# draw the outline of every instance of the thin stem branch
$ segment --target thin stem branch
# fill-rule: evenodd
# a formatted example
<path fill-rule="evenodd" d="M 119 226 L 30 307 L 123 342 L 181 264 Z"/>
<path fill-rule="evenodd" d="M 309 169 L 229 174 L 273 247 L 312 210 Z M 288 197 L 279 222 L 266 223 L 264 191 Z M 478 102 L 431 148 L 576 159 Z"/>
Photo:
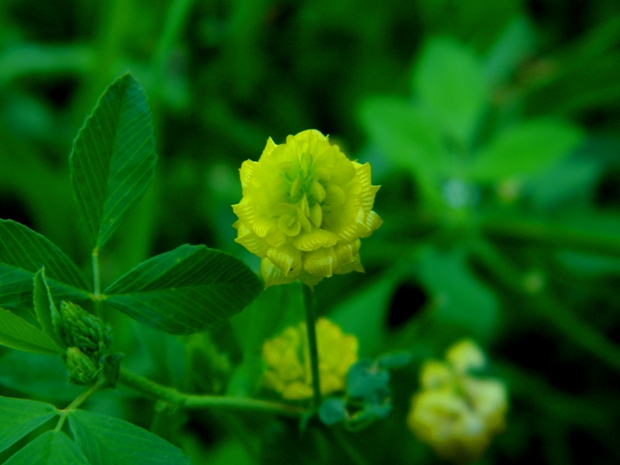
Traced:
<path fill-rule="evenodd" d="M 320 377 L 319 366 L 319 358 L 316 333 L 316 320 L 314 298 L 312 291 L 308 286 L 303 285 L 303 292 L 305 308 L 306 323 L 308 344 L 309 346 L 310 364 L 312 377 L 313 395 L 314 408 L 318 409 L 321 404 Z"/>
<path fill-rule="evenodd" d="M 60 431 L 65 423 L 67 413 L 71 410 L 77 409 L 89 398 L 95 393 L 100 390 L 104 388 L 106 384 L 106 380 L 100 379 L 99 381 L 81 394 L 64 409 L 60 411 L 60 417 L 58 422 L 55 428 L 56 431 Z"/>
<path fill-rule="evenodd" d="M 123 368 L 120 370 L 119 382 L 124 385 L 151 397 L 158 399 L 189 409 L 209 409 L 214 408 L 243 411 L 253 411 L 293 417 L 298 417 L 307 412 L 305 409 L 285 404 L 261 400 L 207 395 L 195 395 L 182 393 L 172 388 L 160 385 Z"/>
<path fill-rule="evenodd" d="M 515 240 L 532 244 L 571 249 L 582 252 L 600 254 L 611 256 L 620 257 L 620 239 L 617 235 L 597 233 L 573 228 L 569 228 L 564 225 L 519 219 L 515 220 L 489 220 L 483 220 L 480 226 L 483 234 L 494 239 Z"/>
<path fill-rule="evenodd" d="M 93 280 L 94 288 L 94 298 L 95 314 L 100 317 L 101 315 L 101 292 L 100 277 L 99 254 L 99 248 L 95 247 L 93 250 L 92 255 Z"/>
<path fill-rule="evenodd" d="M 168 9 L 166 16 L 166 22 L 162 33 L 158 42 L 152 59 L 152 63 L 156 79 L 160 79 L 163 73 L 163 69 L 167 60 L 176 41 L 186 22 L 190 8 L 194 0 L 173 0 Z"/>
<path fill-rule="evenodd" d="M 490 271 L 501 283 L 506 288 L 513 292 L 529 297 L 536 311 L 536 315 L 543 318 L 548 322 L 558 331 L 573 341 L 594 356 L 615 369 L 620 371 L 620 347 L 608 340 L 604 335 L 581 320 L 552 298 L 541 293 L 528 292 L 524 284 L 525 276 L 489 245 L 482 242 L 478 242 L 472 245 L 472 251 L 482 265 Z"/>

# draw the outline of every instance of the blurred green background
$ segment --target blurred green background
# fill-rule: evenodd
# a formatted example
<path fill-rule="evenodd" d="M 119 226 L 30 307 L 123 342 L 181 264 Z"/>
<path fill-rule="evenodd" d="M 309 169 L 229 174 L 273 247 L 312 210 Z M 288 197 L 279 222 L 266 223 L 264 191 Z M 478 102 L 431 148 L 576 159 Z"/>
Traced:
<path fill-rule="evenodd" d="M 620 291 L 620 3 L 615 0 L 459 0 L 378 1 L 165 0 L 1 0 L 0 5 L 0 217 L 17 220 L 44 234 L 87 270 L 89 266 L 70 189 L 68 163 L 73 139 L 108 84 L 129 70 L 145 88 L 153 114 L 159 164 L 154 185 L 102 255 L 103 286 L 144 259 L 186 243 L 207 245 L 240 256 L 256 271 L 259 261 L 236 243 L 231 206 L 242 197 L 237 170 L 245 159 L 257 160 L 268 137 L 281 144 L 286 136 L 313 127 L 328 135 L 350 158 L 373 163 L 373 184 L 382 184 L 374 208 L 384 219 L 383 227 L 363 243 L 360 256 L 367 273 L 333 277 L 316 287 L 320 311 L 360 338 L 360 355 L 372 357 L 393 350 L 412 350 L 414 363 L 393 374 L 393 414 L 346 440 L 372 463 L 440 463 L 407 429 L 404 421 L 422 360 L 440 356 L 459 337 L 473 336 L 490 354 L 490 374 L 507 381 L 511 399 L 506 431 L 495 440 L 482 463 L 614 464 L 620 462 Z M 303 317 L 297 301 L 283 290 L 271 290 L 246 312 L 212 334 L 181 340 L 145 329 L 117 314 L 109 315 L 129 366 L 161 382 L 204 392 L 256 394 L 256 353 L 264 337 Z M 167 412 L 121 388 L 94 399 L 90 408 L 129 419 L 184 447 L 197 463 L 348 463 L 315 429 L 300 437 L 294 424 L 250 415 Z M 61 366 L 53 367 L 46 358 L 0 350 L 0 394 L 43 399 L 64 406 L 77 392 L 66 388 Z M 251 344 L 245 336 L 266 313 L 272 321 Z"/>

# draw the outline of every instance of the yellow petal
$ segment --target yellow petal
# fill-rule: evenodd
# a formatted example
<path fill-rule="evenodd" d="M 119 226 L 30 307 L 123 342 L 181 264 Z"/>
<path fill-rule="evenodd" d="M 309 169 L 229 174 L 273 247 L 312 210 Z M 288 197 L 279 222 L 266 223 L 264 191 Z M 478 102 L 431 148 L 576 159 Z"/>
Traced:
<path fill-rule="evenodd" d="M 281 272 L 279 268 L 274 265 L 268 258 L 263 258 L 261 262 L 261 273 L 265 282 L 265 289 L 273 285 L 290 283 L 295 281 L 296 277 L 286 276 Z"/>
<path fill-rule="evenodd" d="M 348 223 L 345 228 L 338 232 L 339 238 L 345 242 L 352 242 L 363 236 L 365 234 L 369 234 L 371 231 L 366 224 L 366 219 L 367 215 L 364 210 L 363 207 L 359 207 L 354 221 Z"/>
<path fill-rule="evenodd" d="M 264 217 L 257 212 L 254 203 L 245 196 L 240 203 L 232 206 L 234 212 L 242 222 L 259 236 L 264 238 L 270 230 L 277 226 L 277 224 L 273 219 Z"/>
<path fill-rule="evenodd" d="M 355 256 L 357 255 L 361 245 L 361 240 L 357 240 L 351 243 L 347 243 L 337 244 L 334 248 L 334 252 L 336 255 L 339 264 L 345 264 L 349 263 L 353 261 Z"/>
<path fill-rule="evenodd" d="M 363 233 L 360 237 L 366 237 L 370 236 L 373 232 L 379 228 L 383 222 L 377 213 L 373 211 L 370 211 L 365 221 L 365 225 L 368 229 L 368 231 Z"/>
<path fill-rule="evenodd" d="M 317 228 L 309 232 L 303 232 L 292 240 L 293 245 L 300 250 L 308 252 L 325 247 L 333 247 L 338 241 L 338 236 L 332 232 L 322 229 Z"/>
<path fill-rule="evenodd" d="M 344 204 L 346 198 L 344 190 L 336 184 L 328 184 L 326 191 L 325 204 L 331 207 L 335 207 Z"/>
<path fill-rule="evenodd" d="M 268 259 L 281 271 L 283 275 L 294 279 L 300 272 L 302 264 L 302 252 L 291 246 L 284 246 L 286 247 L 274 248 L 269 249 L 266 254 Z"/>
<path fill-rule="evenodd" d="M 266 243 L 273 247 L 280 247 L 287 243 L 288 237 L 277 228 L 273 228 L 264 238 Z"/>
<path fill-rule="evenodd" d="M 323 277 L 331 277 L 333 272 L 333 267 L 336 261 L 336 258 L 332 247 L 321 248 L 320 249 L 305 253 L 303 257 L 303 267 L 304 271 L 312 275 Z"/>
<path fill-rule="evenodd" d="M 318 228 L 320 228 L 322 223 L 323 214 L 321 206 L 318 203 L 316 204 L 310 208 L 310 221 Z"/>
<path fill-rule="evenodd" d="M 311 197 L 317 202 L 323 202 L 326 196 L 326 192 L 324 187 L 323 186 L 319 181 L 315 180 L 312 184 L 310 190 Z"/>
<path fill-rule="evenodd" d="M 245 194 L 245 189 L 249 186 L 252 178 L 255 171 L 259 166 L 258 162 L 256 162 L 249 160 L 247 160 L 242 163 L 240 170 L 240 176 L 242 187 Z"/>
<path fill-rule="evenodd" d="M 256 255 L 260 257 L 264 257 L 268 248 L 268 245 L 266 241 L 255 234 L 244 226 L 239 229 L 239 235 L 234 241 L 244 246 L 247 250 Z M 247 233 L 241 234 L 242 230 L 247 231 Z"/>
<path fill-rule="evenodd" d="M 431 360 L 424 363 L 421 370 L 420 381 L 421 386 L 425 389 L 435 389 L 440 388 L 452 383 L 454 379 L 453 371 L 444 363 L 435 360 Z"/>
<path fill-rule="evenodd" d="M 360 195 L 362 205 L 367 212 L 371 211 L 375 200 L 376 194 L 380 188 L 380 186 L 373 186 L 369 185 L 361 190 Z"/>
<path fill-rule="evenodd" d="M 464 339 L 451 346 L 446 353 L 446 360 L 451 363 L 457 373 L 464 373 L 469 370 L 474 369 L 478 369 L 484 367 L 486 363 L 486 358 L 483 352 L 475 342 L 469 339 Z"/>
<path fill-rule="evenodd" d="M 312 397 L 313 393 L 312 387 L 304 383 L 300 382 L 296 382 L 290 384 L 286 386 L 282 393 L 282 398 L 289 400 L 300 400 L 307 399 Z"/>
<path fill-rule="evenodd" d="M 262 159 L 264 157 L 266 158 L 270 156 L 277 145 L 274 142 L 270 136 L 267 141 L 266 145 L 262 153 L 260 158 Z"/>
<path fill-rule="evenodd" d="M 311 288 L 311 289 L 323 279 L 323 277 L 315 276 L 307 273 L 303 271 L 303 268 L 301 272 L 299 275 L 298 279 L 304 284 Z"/>
<path fill-rule="evenodd" d="M 275 227 L 277 227 L 277 222 L 273 219 L 264 217 L 257 215 L 254 219 L 252 226 L 253 231 L 261 238 L 265 238 L 270 231 Z"/>
<path fill-rule="evenodd" d="M 289 196 L 292 198 L 296 198 L 299 194 L 301 191 L 301 177 L 297 177 L 293 182 L 291 186 L 291 188 L 289 192 Z"/>
<path fill-rule="evenodd" d="M 362 165 L 358 163 L 354 162 L 354 164 L 356 171 L 356 178 L 360 185 L 361 185 L 362 189 L 367 188 L 371 186 L 371 167 L 369 163 L 366 163 Z"/>
<path fill-rule="evenodd" d="M 301 225 L 297 219 L 291 215 L 285 214 L 280 217 L 278 221 L 278 229 L 283 233 L 291 237 L 298 235 L 301 230 Z"/>
<path fill-rule="evenodd" d="M 333 274 L 346 274 L 352 272 L 358 272 L 363 273 L 364 269 L 361 264 L 359 254 L 357 254 L 352 261 L 343 264 L 339 264 L 334 267 Z"/>

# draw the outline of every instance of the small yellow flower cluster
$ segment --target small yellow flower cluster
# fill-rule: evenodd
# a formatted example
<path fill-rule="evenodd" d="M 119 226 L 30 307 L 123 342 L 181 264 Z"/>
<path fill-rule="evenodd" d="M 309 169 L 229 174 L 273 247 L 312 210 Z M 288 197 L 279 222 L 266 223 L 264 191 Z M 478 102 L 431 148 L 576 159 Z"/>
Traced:
<path fill-rule="evenodd" d="M 263 380 L 264 385 L 279 392 L 284 399 L 295 400 L 309 399 L 313 396 L 309 349 L 306 333 L 306 323 L 300 323 L 299 325 L 287 327 L 280 335 L 265 342 L 262 349 L 262 356 L 266 366 L 266 370 Z M 357 361 L 358 342 L 355 336 L 343 333 L 339 327 L 325 318 L 318 318 L 316 325 L 321 393 L 325 395 L 345 389 L 346 377 L 349 367 Z"/>
<path fill-rule="evenodd" d="M 261 258 L 261 273 L 267 286 L 292 282 L 298 279 L 312 287 L 325 277 L 356 271 L 363 271 L 359 258 L 360 238 L 370 236 L 383 222 L 372 209 L 378 186 L 371 186 L 371 166 L 367 163 L 362 165 L 349 159 L 318 130 L 306 130 L 294 136 L 288 136 L 285 144 L 276 145 L 270 137 L 258 162 L 248 160 L 243 163 L 240 172 L 243 196 L 239 204 L 233 205 L 233 210 L 239 219 L 233 226 L 239 231 L 236 241 Z"/>
<path fill-rule="evenodd" d="M 468 371 L 483 367 L 486 363 L 485 355 L 477 345 L 470 340 L 463 340 L 450 347 L 446 354 L 447 363 L 436 361 L 426 362 L 421 371 L 421 379 L 422 391 L 414 395 L 410 412 L 407 419 L 408 425 L 420 440 L 429 444 L 440 457 L 456 463 L 469 463 L 480 459 L 488 447 L 493 436 L 504 429 L 504 420 L 507 408 L 507 395 L 505 385 L 500 381 L 489 379 L 479 379 L 470 375 Z"/>

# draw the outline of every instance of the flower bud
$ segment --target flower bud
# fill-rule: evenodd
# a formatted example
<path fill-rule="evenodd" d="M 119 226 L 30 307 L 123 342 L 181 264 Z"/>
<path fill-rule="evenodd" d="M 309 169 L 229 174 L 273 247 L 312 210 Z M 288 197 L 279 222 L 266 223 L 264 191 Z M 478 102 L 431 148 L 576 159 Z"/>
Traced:
<path fill-rule="evenodd" d="M 59 311 L 59 319 L 54 322 L 57 334 L 67 347 L 75 347 L 92 359 L 96 360 L 101 357 L 111 342 L 111 328 L 99 318 L 87 312 L 77 305 L 70 302 L 62 301 Z"/>
<path fill-rule="evenodd" d="M 413 396 L 411 407 L 407 420 L 408 426 L 420 440 L 427 443 L 441 458 L 457 463 L 468 463 L 480 460 L 489 445 L 493 436 L 503 431 L 507 406 L 507 395 L 505 385 L 500 381 L 492 379 L 480 379 L 471 375 L 471 370 L 479 369 L 485 364 L 486 358 L 481 349 L 471 340 L 463 340 L 449 348 L 446 355 L 447 363 L 432 360 L 425 363 L 420 374 L 422 390 Z"/>
<path fill-rule="evenodd" d="M 101 371 L 101 366 L 98 367 L 96 363 L 89 357 L 76 347 L 71 347 L 67 349 L 65 360 L 65 365 L 67 369 L 69 377 L 69 382 L 73 384 L 84 385 L 89 385 L 93 383 Z"/>

